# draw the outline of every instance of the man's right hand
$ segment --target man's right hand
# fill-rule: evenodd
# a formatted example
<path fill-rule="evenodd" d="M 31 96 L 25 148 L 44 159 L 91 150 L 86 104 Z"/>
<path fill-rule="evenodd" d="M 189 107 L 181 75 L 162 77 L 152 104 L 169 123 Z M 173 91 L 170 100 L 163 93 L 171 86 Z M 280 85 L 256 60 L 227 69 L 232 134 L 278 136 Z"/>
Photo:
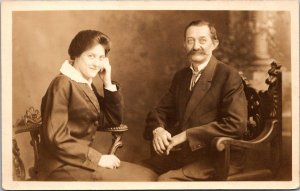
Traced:
<path fill-rule="evenodd" d="M 158 155 L 160 155 L 164 154 L 166 150 L 170 143 L 171 139 L 171 135 L 168 131 L 161 127 L 159 127 L 154 130 L 153 131 L 153 147 L 155 151 Z"/>
<path fill-rule="evenodd" d="M 98 167 L 99 166 L 106 168 L 112 169 L 117 168 L 120 166 L 120 160 L 114 155 L 102 155 L 98 163 Z"/>

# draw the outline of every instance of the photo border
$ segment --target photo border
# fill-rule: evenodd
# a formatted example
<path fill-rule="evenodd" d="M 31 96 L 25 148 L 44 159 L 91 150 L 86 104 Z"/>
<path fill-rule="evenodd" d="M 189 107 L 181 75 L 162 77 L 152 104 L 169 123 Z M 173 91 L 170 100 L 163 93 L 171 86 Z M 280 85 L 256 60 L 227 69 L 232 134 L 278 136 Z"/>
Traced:
<path fill-rule="evenodd" d="M 85 1 L 17 1 L 3 1 L 1 7 L 1 58 L 2 68 L 1 72 L 2 82 L 2 162 L 2 187 L 5 189 L 12 189 L 16 190 L 23 189 L 29 189 L 33 190 L 40 189 L 58 189 L 62 190 L 83 189 L 120 189 L 124 190 L 139 189 L 187 189 L 187 184 L 189 189 L 273 189 L 293 189 L 299 187 L 299 64 L 299 6 L 297 1 L 102 1 L 93 1 L 91 2 Z M 12 130 L 8 127 L 12 127 L 12 27 L 12 15 L 13 11 L 49 11 L 51 10 L 221 10 L 282 11 L 289 11 L 291 20 L 291 63 L 292 119 L 292 181 L 241 181 L 237 182 L 221 181 L 187 182 L 189 183 L 173 182 L 117 182 L 117 184 L 113 182 L 66 182 L 54 182 L 22 181 L 12 181 L 12 152 L 7 152 L 8 148 L 12 148 Z"/>

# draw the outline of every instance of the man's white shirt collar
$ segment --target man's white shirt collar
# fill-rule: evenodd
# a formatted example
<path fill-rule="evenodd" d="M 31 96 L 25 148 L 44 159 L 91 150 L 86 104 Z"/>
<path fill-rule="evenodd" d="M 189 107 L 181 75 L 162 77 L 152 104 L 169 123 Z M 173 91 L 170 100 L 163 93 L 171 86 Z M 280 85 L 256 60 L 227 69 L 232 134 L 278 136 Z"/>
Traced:
<path fill-rule="evenodd" d="M 211 58 L 211 55 L 210 58 L 208 60 L 201 64 L 197 66 L 198 70 L 198 72 L 204 69 L 208 64 Z M 193 72 L 197 73 L 194 69 L 192 64 L 191 63 L 190 67 Z"/>
<path fill-rule="evenodd" d="M 84 83 L 88 84 L 91 89 L 93 88 L 91 87 L 92 81 L 89 81 L 83 77 L 81 73 L 70 64 L 69 60 L 65 60 L 60 69 L 60 72 L 64 75 L 68 77 L 72 80 L 79 83 Z"/>
<path fill-rule="evenodd" d="M 190 67 L 193 73 L 193 77 L 195 74 L 196 78 L 193 78 L 192 76 L 190 84 L 190 89 L 191 91 L 194 85 L 199 79 L 201 75 L 201 74 L 204 69 L 208 64 L 211 58 L 211 55 L 210 58 L 205 62 L 197 66 L 198 67 L 198 71 L 196 72 L 194 69 L 192 64 L 191 63 Z"/>

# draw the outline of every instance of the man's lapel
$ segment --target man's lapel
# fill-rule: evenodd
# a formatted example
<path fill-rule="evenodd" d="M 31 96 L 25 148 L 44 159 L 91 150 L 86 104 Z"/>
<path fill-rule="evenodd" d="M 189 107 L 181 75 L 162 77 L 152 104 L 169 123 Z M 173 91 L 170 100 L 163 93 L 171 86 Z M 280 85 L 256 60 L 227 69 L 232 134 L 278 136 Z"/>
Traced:
<path fill-rule="evenodd" d="M 91 102 L 97 111 L 98 112 L 100 113 L 100 106 L 97 98 L 93 91 L 89 88 L 87 84 L 81 83 L 79 83 L 79 87 L 80 87 Z"/>
<path fill-rule="evenodd" d="M 180 82 L 180 87 L 178 103 L 179 101 L 179 108 L 180 115 L 179 113 L 180 119 L 181 122 L 184 116 L 185 112 L 185 111 L 187 104 L 187 103 L 189 99 L 189 90 L 190 92 L 189 88 L 192 75 L 192 70 L 191 72 L 190 68 L 187 68 L 185 73 L 184 73 L 183 77 Z"/>
<path fill-rule="evenodd" d="M 198 104 L 209 89 L 211 85 L 211 83 L 214 73 L 215 68 L 217 63 L 217 59 L 213 56 L 212 56 L 208 64 L 201 75 L 199 79 L 195 85 L 191 96 L 189 101 L 188 101 L 184 116 L 183 123 L 185 123 L 192 113 Z"/>

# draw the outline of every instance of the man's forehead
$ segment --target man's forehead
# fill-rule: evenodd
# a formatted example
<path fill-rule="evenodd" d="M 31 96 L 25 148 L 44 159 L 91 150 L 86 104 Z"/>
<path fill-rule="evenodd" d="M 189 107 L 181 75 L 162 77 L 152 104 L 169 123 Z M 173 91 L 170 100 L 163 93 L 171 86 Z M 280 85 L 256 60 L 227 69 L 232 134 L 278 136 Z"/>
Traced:
<path fill-rule="evenodd" d="M 205 37 L 210 36 L 210 30 L 208 26 L 206 25 L 202 25 L 200 26 L 191 26 L 187 29 L 186 34 L 186 38 L 191 37 Z"/>

